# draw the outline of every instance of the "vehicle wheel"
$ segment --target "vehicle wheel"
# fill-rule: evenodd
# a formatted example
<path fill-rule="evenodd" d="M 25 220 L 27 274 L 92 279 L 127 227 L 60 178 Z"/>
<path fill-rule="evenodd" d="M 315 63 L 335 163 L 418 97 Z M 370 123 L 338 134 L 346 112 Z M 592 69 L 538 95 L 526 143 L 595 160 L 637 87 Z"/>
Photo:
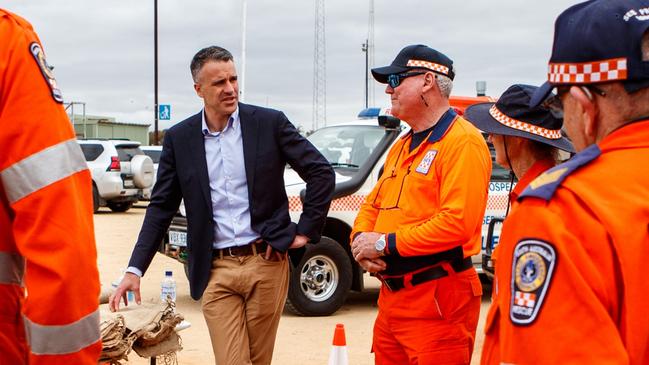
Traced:
<path fill-rule="evenodd" d="M 100 206 L 100 199 L 97 187 L 96 187 L 93 182 L 93 213 L 96 213 L 98 210 Z"/>
<path fill-rule="evenodd" d="M 304 316 L 327 316 L 338 310 L 344 303 L 352 284 L 352 265 L 346 251 L 335 241 L 327 237 L 323 237 L 318 244 L 308 244 L 305 252 L 297 267 L 292 267 L 288 293 L 287 308 L 296 314 Z"/>
<path fill-rule="evenodd" d="M 188 281 L 189 281 L 189 270 L 188 263 L 184 263 L 184 272 Z"/>
<path fill-rule="evenodd" d="M 121 202 L 117 203 L 113 202 L 108 202 L 107 205 L 113 212 L 125 212 L 129 210 L 132 206 L 134 202 Z"/>

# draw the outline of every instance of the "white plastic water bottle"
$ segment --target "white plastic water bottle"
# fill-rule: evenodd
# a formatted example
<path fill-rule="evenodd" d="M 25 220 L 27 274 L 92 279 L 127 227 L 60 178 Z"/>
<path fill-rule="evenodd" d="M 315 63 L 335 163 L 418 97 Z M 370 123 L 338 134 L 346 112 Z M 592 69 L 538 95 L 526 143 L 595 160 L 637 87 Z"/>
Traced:
<path fill-rule="evenodd" d="M 114 291 L 115 291 L 124 278 L 125 274 L 125 269 L 121 269 L 121 273 L 120 277 L 111 283 L 113 290 Z M 134 292 L 132 291 L 127 291 L 127 300 L 129 304 L 134 303 L 135 303 L 135 299 Z"/>
<path fill-rule="evenodd" d="M 161 300 L 164 304 L 169 297 L 174 303 L 176 300 L 176 283 L 173 277 L 172 271 L 165 271 L 165 275 L 161 283 Z"/>

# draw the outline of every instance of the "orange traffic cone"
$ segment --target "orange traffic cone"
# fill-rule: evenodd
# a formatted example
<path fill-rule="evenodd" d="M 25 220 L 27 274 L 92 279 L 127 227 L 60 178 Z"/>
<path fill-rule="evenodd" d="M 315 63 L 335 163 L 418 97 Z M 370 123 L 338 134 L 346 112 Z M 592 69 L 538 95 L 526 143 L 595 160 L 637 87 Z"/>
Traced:
<path fill-rule="evenodd" d="M 348 365 L 348 358 L 346 344 L 345 333 L 343 324 L 337 324 L 335 329 L 332 348 L 330 354 L 328 365 Z"/>

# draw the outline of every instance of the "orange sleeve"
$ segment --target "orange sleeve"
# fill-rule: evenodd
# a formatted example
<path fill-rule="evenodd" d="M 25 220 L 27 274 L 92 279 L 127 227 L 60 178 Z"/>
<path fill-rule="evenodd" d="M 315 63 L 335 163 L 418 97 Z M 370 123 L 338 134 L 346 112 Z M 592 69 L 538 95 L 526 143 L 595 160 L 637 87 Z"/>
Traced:
<path fill-rule="evenodd" d="M 492 341 L 499 343 L 500 362 L 525 364 L 594 363 L 620 364 L 628 362 L 626 351 L 616 326 L 620 309 L 617 290 L 621 287 L 616 281 L 616 259 L 606 232 L 599 222 L 582 207 L 583 202 L 572 196 L 566 196 L 564 191 L 563 208 L 559 210 L 555 204 L 556 196 L 548 206 L 544 200 L 533 198 L 526 198 L 505 221 L 499 246 L 499 260 L 496 266 L 499 298 L 497 303 L 500 314 L 499 333 L 487 333 L 485 347 Z"/>
<path fill-rule="evenodd" d="M 0 147 L 0 176 L 3 186 L 0 190 L 0 209 L 6 210 L 11 218 L 8 229 L 15 244 L 15 249 L 25 260 L 24 282 L 27 294 L 23 311 L 25 326 L 30 337 L 30 364 L 96 364 L 101 349 L 98 326 L 99 316 L 98 310 L 99 278 L 93 228 L 91 178 L 70 122 L 61 103 L 56 101 L 49 80 L 40 66 L 34 50 L 40 43 L 30 24 L 15 15 L 0 10 Z M 73 351 L 66 353 L 75 344 L 80 346 Z M 69 339 L 60 336 L 74 334 Z"/>
<path fill-rule="evenodd" d="M 415 226 L 409 226 L 397 230 L 395 235 L 389 235 L 388 240 L 396 239 L 396 247 L 399 255 L 406 256 L 425 255 L 445 251 L 463 244 L 465 256 L 476 254 L 480 251 L 480 238 L 481 226 L 487 201 L 488 187 L 491 170 L 491 159 L 485 142 L 478 136 L 468 136 L 463 140 L 452 144 L 447 152 L 439 156 L 444 156 L 441 167 L 439 193 L 440 208 L 438 213 L 423 223 Z"/>

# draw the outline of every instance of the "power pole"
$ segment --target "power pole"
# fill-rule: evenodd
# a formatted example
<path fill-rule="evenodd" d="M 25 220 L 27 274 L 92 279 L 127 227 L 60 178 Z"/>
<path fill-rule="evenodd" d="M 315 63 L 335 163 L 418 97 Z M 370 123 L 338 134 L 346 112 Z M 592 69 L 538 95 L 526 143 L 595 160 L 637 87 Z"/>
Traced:
<path fill-rule="evenodd" d="M 159 111 L 158 98 L 158 11 L 157 0 L 154 0 L 154 115 L 154 138 L 153 145 L 159 145 L 158 124 Z"/>
<path fill-rule="evenodd" d="M 239 99 L 241 102 L 245 102 L 245 85 L 246 63 L 246 40 L 247 6 L 247 0 L 242 0 L 242 36 L 241 65 L 241 69 L 239 81 Z"/>
<path fill-rule="evenodd" d="M 326 53 L 325 30 L 325 13 L 324 0 L 315 0 L 315 21 L 314 44 L 314 62 L 313 85 L 313 124 L 314 130 L 326 125 Z"/>

